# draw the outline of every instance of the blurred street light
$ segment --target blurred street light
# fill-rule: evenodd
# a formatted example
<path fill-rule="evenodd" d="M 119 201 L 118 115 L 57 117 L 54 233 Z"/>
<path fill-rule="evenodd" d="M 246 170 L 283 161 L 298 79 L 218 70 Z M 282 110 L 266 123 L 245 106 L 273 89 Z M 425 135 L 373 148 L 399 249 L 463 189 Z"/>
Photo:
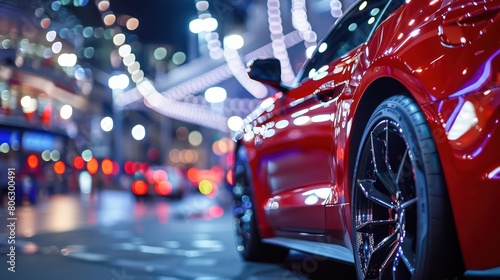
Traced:
<path fill-rule="evenodd" d="M 143 125 L 137 124 L 139 125 L 136 125 L 132 128 L 131 133 L 134 139 L 138 141 L 143 140 L 145 137 L 146 133 L 145 129 Z"/>
<path fill-rule="evenodd" d="M 204 32 L 210 32 L 215 31 L 218 27 L 218 23 L 217 19 L 210 17 L 208 17 L 203 19 L 199 18 L 192 20 L 189 24 L 189 28 L 192 33 L 198 34 Z"/>
<path fill-rule="evenodd" d="M 122 58 L 126 57 L 131 54 L 131 46 L 127 44 L 123 44 L 125 45 L 120 46 L 118 50 L 119 54 Z"/>
<path fill-rule="evenodd" d="M 224 48 L 229 48 L 235 50 L 241 49 L 244 45 L 244 40 L 242 36 L 237 34 L 233 34 L 231 35 L 225 36 L 224 39 L 223 44 L 224 42 Z"/>
<path fill-rule="evenodd" d="M 89 162 L 93 157 L 92 151 L 88 149 L 82 152 L 81 156 L 85 162 Z"/>
<path fill-rule="evenodd" d="M 104 117 L 101 121 L 100 124 L 103 131 L 108 132 L 112 130 L 113 128 L 113 119 L 111 117 L 107 116 L 108 117 Z"/>
<path fill-rule="evenodd" d="M 103 127 L 102 123 L 104 120 L 104 128 L 111 130 L 114 126 L 113 144 L 114 156 L 114 161 L 116 161 L 119 166 L 123 165 L 122 152 L 123 120 L 122 110 L 116 103 L 116 99 L 118 95 L 123 93 L 123 90 L 127 88 L 130 82 L 129 77 L 125 74 L 118 74 L 120 75 L 115 75 L 109 78 L 108 82 L 108 86 L 112 89 L 113 109 L 113 117 L 111 120 L 104 118 L 101 122 L 101 127 Z M 123 59 L 124 64 L 127 66 L 125 62 L 128 59 L 131 65 L 135 60 L 135 56 L 132 54 L 130 54 Z M 120 45 L 125 42 L 121 42 L 121 37 L 114 36 L 114 41 L 115 45 Z M 115 176 L 115 183 L 119 185 L 119 178 L 121 174 L 121 168 L 117 173 L 118 176 Z"/>
<path fill-rule="evenodd" d="M 230 130 L 233 131 L 238 131 L 243 125 L 243 121 L 241 117 L 237 116 L 230 116 L 232 117 L 228 118 L 227 124 Z"/>
<path fill-rule="evenodd" d="M 70 118 L 71 117 L 73 112 L 73 108 L 70 105 L 66 104 L 67 105 L 63 105 L 60 110 L 60 114 L 61 118 L 66 120 Z"/>
<path fill-rule="evenodd" d="M 166 48 L 162 47 L 159 47 L 155 49 L 153 54 L 155 59 L 158 60 L 163 60 L 167 56 L 167 52 Z"/>
<path fill-rule="evenodd" d="M 129 79 L 127 75 L 123 74 L 118 74 L 120 75 L 117 75 L 110 77 L 108 81 L 108 85 L 113 91 L 118 90 L 122 90 L 128 87 L 129 85 Z"/>
<path fill-rule="evenodd" d="M 172 61 L 175 65 L 179 65 L 183 64 L 186 60 L 186 54 L 183 52 L 175 52 L 172 57 Z"/>
<path fill-rule="evenodd" d="M 113 43 L 117 46 L 119 46 L 125 43 L 126 38 L 124 34 L 123 33 L 119 33 L 119 34 L 114 35 L 113 39 Z"/>
<path fill-rule="evenodd" d="M 227 97 L 227 93 L 225 89 L 221 87 L 209 87 L 205 92 L 205 98 L 207 102 L 212 103 L 218 103 L 223 102 L 225 101 Z"/>
<path fill-rule="evenodd" d="M 202 32 L 203 30 L 203 20 L 198 18 L 193 20 L 189 23 L 189 28 L 191 32 L 197 34 Z"/>
<path fill-rule="evenodd" d="M 62 53 L 58 58 L 58 64 L 62 67 L 72 67 L 76 65 L 77 61 L 77 57 L 75 54 L 69 53 Z"/>
<path fill-rule="evenodd" d="M 193 146 L 198 146 L 203 142 L 203 138 L 202 134 L 198 131 L 197 132 L 196 130 L 189 133 L 188 138 L 189 143 Z"/>

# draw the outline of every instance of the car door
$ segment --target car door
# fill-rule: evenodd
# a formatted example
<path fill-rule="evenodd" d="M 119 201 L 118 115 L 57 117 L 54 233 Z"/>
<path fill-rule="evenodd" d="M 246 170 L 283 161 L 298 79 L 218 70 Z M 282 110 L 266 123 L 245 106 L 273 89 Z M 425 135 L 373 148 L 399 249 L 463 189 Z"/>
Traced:
<path fill-rule="evenodd" d="M 329 34 L 316 50 L 315 54 L 301 73 L 299 86 L 281 95 L 275 102 L 271 117 L 260 129 L 264 157 L 261 160 L 267 182 L 271 192 L 271 197 L 266 206 L 266 213 L 272 226 L 280 233 L 307 233 L 320 234 L 325 231 L 325 205 L 337 203 L 336 183 L 333 175 L 335 171 L 336 143 L 332 140 L 343 124 L 336 123 L 339 105 L 337 101 L 341 94 L 350 94 L 351 88 L 349 84 L 351 75 L 357 64 L 360 47 L 369 37 L 381 19 L 390 0 L 362 1 L 352 6 L 346 14 L 333 28 Z"/>

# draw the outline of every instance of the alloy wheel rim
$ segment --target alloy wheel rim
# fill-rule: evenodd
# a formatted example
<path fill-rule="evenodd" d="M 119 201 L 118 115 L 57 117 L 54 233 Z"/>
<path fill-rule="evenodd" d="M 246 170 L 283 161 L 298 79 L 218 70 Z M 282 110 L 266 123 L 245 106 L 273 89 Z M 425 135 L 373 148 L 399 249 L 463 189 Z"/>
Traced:
<path fill-rule="evenodd" d="M 406 279 L 411 277 L 415 271 L 417 251 L 416 241 L 417 235 L 417 195 L 415 185 L 415 173 L 412 161 L 412 154 L 405 137 L 404 131 L 398 123 L 387 118 L 376 123 L 368 135 L 364 145 L 355 179 L 356 184 L 354 192 L 355 252 L 359 267 L 364 279 Z"/>

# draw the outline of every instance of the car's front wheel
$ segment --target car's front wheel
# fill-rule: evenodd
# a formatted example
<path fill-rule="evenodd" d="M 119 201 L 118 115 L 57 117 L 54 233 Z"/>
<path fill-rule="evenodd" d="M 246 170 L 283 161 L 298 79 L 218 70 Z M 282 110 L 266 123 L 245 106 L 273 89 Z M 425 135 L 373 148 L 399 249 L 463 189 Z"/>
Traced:
<path fill-rule="evenodd" d="M 454 279 L 459 271 L 461 259 L 456 240 L 456 235 L 445 183 L 435 144 L 429 127 L 420 108 L 411 98 L 404 96 L 394 96 L 384 101 L 373 113 L 366 126 L 359 151 L 357 155 L 352 190 L 353 246 L 357 274 L 359 279 Z"/>
<path fill-rule="evenodd" d="M 248 261 L 265 262 L 279 262 L 284 260 L 288 254 L 288 249 L 269 244 L 263 243 L 258 230 L 253 193 L 251 182 L 250 169 L 245 148 L 241 147 L 237 151 L 234 170 L 233 203 L 233 221 L 235 232 L 237 249 L 243 258 Z"/>

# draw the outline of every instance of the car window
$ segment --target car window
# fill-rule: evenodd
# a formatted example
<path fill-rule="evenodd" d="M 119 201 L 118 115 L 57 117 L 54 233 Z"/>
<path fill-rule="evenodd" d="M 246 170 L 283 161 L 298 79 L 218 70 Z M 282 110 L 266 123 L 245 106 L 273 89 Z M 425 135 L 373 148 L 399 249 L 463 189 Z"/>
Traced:
<path fill-rule="evenodd" d="M 308 63 L 301 75 L 300 82 L 306 78 L 315 76 L 317 71 L 326 65 L 367 41 L 377 26 L 391 14 L 395 10 L 403 4 L 403 0 L 367 0 L 358 2 L 352 6 L 333 28 L 325 39 L 321 42 L 312 58 Z"/>

